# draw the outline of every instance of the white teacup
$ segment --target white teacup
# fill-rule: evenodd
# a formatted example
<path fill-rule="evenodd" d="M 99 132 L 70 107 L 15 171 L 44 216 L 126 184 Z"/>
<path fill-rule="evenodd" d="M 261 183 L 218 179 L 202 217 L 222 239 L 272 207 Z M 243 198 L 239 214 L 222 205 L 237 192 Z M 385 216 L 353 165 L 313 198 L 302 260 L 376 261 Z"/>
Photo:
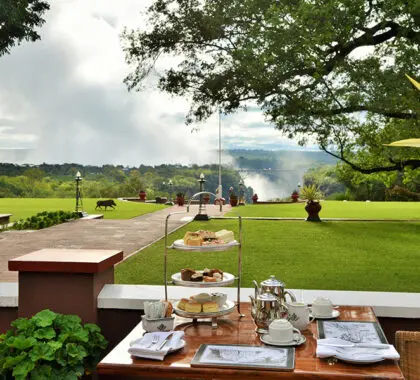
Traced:
<path fill-rule="evenodd" d="M 310 316 L 310 308 L 305 303 L 295 302 L 288 302 L 286 304 L 288 311 L 288 318 L 289 322 L 291 322 L 293 326 L 301 331 L 303 331 L 307 329 L 308 324 L 314 320 L 314 318 Z"/>
<path fill-rule="evenodd" d="M 312 304 L 312 314 L 315 316 L 326 317 L 330 317 L 332 314 L 334 308 L 332 303 L 331 300 L 325 297 L 319 297 L 315 298 Z"/>
<path fill-rule="evenodd" d="M 286 343 L 293 342 L 294 338 L 294 334 L 295 332 L 301 335 L 300 331 L 296 328 L 294 328 L 292 324 L 286 319 L 274 319 L 269 326 L 269 335 L 272 340 L 279 343 Z"/>

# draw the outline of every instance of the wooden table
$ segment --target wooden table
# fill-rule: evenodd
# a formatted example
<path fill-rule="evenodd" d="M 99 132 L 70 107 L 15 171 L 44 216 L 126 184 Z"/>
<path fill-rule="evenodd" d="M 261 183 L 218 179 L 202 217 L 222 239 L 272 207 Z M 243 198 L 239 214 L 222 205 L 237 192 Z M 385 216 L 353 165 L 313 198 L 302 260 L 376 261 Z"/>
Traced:
<path fill-rule="evenodd" d="M 169 354 L 162 362 L 132 357 L 128 353 L 129 342 L 142 336 L 143 330 L 141 323 L 99 363 L 97 369 L 100 380 L 146 378 L 173 379 L 269 379 L 352 379 L 404 379 L 397 363 L 391 360 L 369 365 L 357 365 L 340 362 L 330 365 L 328 359 L 320 359 L 315 356 L 316 346 L 317 326 L 315 322 L 311 323 L 310 327 L 304 334 L 307 339 L 306 343 L 296 348 L 295 368 L 293 372 L 214 368 L 205 368 L 191 367 L 190 362 L 201 344 L 232 344 L 263 345 L 255 332 L 255 325 L 250 315 L 250 303 L 242 303 L 241 310 L 247 315 L 242 319 L 234 312 L 220 320 L 218 329 L 212 329 L 210 323 L 202 322 L 194 324 L 189 320 L 177 317 L 175 321 L 176 330 L 184 330 L 186 346 L 178 352 Z M 368 307 L 340 306 L 341 314 L 338 320 L 371 321 L 377 321 L 372 309 Z"/>

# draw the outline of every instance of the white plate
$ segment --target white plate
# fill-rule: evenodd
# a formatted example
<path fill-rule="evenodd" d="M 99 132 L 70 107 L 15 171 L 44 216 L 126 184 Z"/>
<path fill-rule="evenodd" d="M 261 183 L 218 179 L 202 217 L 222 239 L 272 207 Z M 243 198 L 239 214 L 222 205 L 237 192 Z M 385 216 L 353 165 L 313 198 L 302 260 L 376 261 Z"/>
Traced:
<path fill-rule="evenodd" d="M 363 358 L 360 357 L 360 353 L 357 358 L 354 358 L 352 354 L 344 353 L 337 353 L 333 356 L 340 360 L 351 363 L 358 364 L 367 364 L 380 362 L 385 360 L 381 355 L 367 354 L 369 353 L 363 354 Z"/>
<path fill-rule="evenodd" d="M 220 311 L 214 312 L 205 313 L 203 312 L 199 313 L 187 312 L 178 308 L 178 306 L 177 308 L 178 302 L 174 303 L 174 313 L 182 317 L 193 318 L 211 318 L 224 315 L 230 313 L 234 310 L 235 306 L 235 303 L 231 301 L 227 300 L 225 304 L 218 310 Z"/>
<path fill-rule="evenodd" d="M 174 274 L 170 277 L 175 285 L 179 285 L 193 287 L 214 287 L 225 286 L 231 284 L 235 281 L 235 277 L 232 274 L 224 272 L 223 275 L 223 280 L 218 282 L 214 282 L 194 281 L 186 281 L 182 280 L 180 272 Z"/>
<path fill-rule="evenodd" d="M 316 319 L 320 319 L 324 320 L 335 319 L 339 317 L 340 316 L 340 312 L 337 310 L 333 310 L 331 316 L 319 316 L 315 314 L 311 314 L 309 315 Z"/>
<path fill-rule="evenodd" d="M 168 351 L 168 353 L 171 353 L 181 349 L 185 346 L 186 343 L 185 340 L 182 339 L 178 341 L 178 345 L 175 347 L 171 347 Z M 139 339 L 135 341 L 130 343 L 130 347 L 131 346 L 136 343 L 141 343 L 141 339 Z M 131 355 L 135 356 L 137 355 L 133 354 Z"/>
<path fill-rule="evenodd" d="M 260 336 L 260 340 L 264 343 L 269 345 L 280 346 L 298 346 L 306 342 L 306 338 L 304 335 L 300 335 L 296 333 L 294 333 L 294 340 L 290 342 L 278 342 L 273 340 L 268 333 L 267 334 L 263 334 Z"/>
<path fill-rule="evenodd" d="M 225 250 L 239 245 L 239 243 L 235 240 L 231 242 L 224 244 L 219 244 L 199 246 L 191 246 L 185 245 L 183 239 L 177 239 L 173 244 L 171 248 L 178 249 L 178 250 L 195 251 L 204 252 L 223 251 Z"/>

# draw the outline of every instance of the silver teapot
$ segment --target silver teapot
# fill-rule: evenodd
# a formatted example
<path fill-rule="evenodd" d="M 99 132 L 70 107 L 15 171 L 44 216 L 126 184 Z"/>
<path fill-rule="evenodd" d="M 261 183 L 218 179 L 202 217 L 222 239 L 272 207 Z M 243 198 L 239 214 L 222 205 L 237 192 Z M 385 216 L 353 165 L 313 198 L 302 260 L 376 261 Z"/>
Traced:
<path fill-rule="evenodd" d="M 287 309 L 282 303 L 280 299 L 275 295 L 271 293 L 264 293 L 262 294 L 258 294 L 256 297 L 250 296 L 252 306 L 251 311 L 251 315 L 257 327 L 256 331 L 259 333 L 267 333 L 268 327 L 273 320 L 284 317 L 285 314 L 287 314 Z"/>
<path fill-rule="evenodd" d="M 293 303 L 296 299 L 295 295 L 291 292 L 285 290 L 285 283 L 275 278 L 275 276 L 271 274 L 270 278 L 261 282 L 259 287 L 257 282 L 255 280 L 253 281 L 255 288 L 255 297 L 256 299 L 258 294 L 271 293 L 275 295 L 280 298 L 282 305 L 285 305 L 286 301 L 286 295 L 288 295 Z"/>

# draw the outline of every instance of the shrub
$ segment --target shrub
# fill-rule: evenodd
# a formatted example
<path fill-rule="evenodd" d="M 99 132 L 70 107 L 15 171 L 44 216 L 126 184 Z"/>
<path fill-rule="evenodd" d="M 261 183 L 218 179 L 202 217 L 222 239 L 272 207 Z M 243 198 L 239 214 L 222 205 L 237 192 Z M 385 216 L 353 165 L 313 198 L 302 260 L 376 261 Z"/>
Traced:
<path fill-rule="evenodd" d="M 59 314 L 47 309 L 38 313 L 29 319 L 25 318 L 17 319 L 11 324 L 12 328 L 5 334 L 0 335 L 0 378 L 31 379 L 79 379 L 88 371 L 93 371 L 96 367 L 107 344 L 97 325 L 88 323 L 82 325 L 79 316 Z"/>
<path fill-rule="evenodd" d="M 48 227 L 65 222 L 72 219 L 76 219 L 80 218 L 80 214 L 76 212 L 66 212 L 61 210 L 54 212 L 46 212 L 46 211 L 39 213 L 34 216 L 29 217 L 25 219 L 21 219 L 14 223 L 12 229 L 20 230 L 29 229 L 40 229 Z"/>

